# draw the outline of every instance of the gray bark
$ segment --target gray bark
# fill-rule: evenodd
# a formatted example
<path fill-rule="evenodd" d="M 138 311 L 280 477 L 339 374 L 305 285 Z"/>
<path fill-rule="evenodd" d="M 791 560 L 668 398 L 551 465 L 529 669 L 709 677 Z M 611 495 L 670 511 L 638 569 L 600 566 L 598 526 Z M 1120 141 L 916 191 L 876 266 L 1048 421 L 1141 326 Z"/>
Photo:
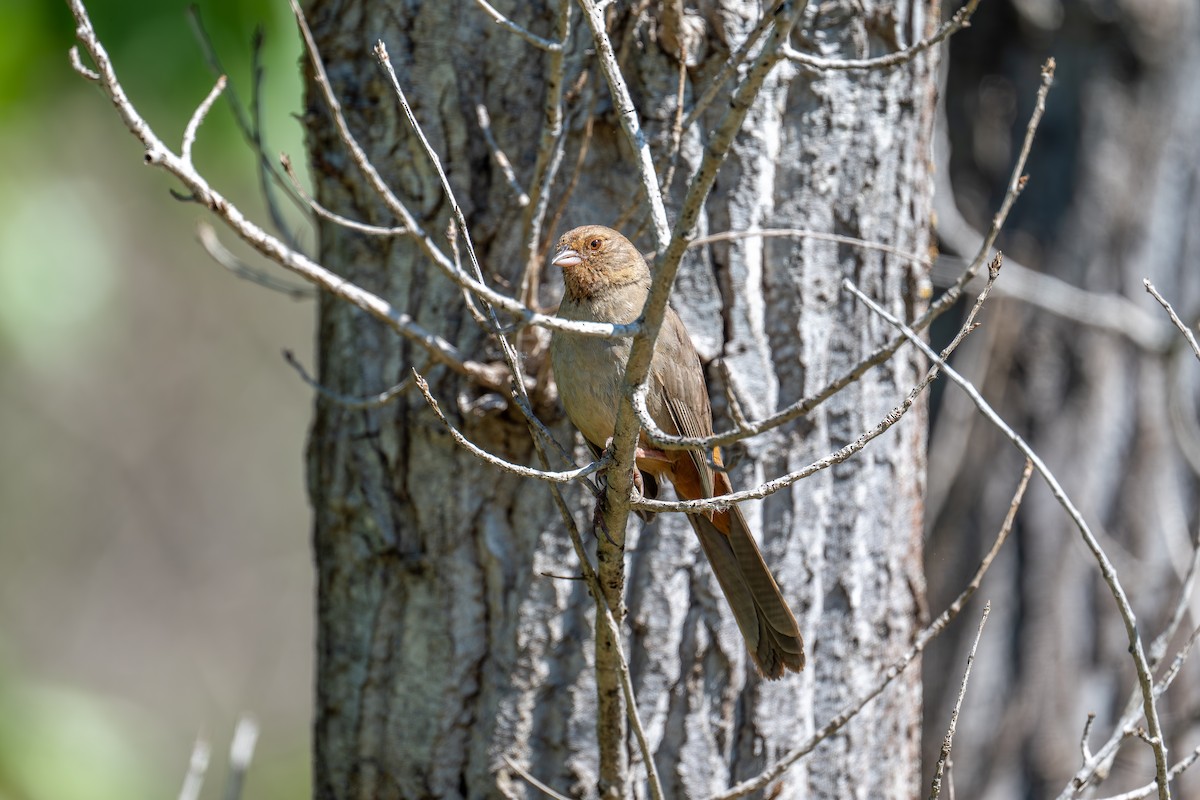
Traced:
<path fill-rule="evenodd" d="M 537 795 L 503 762 L 506 755 L 561 792 L 592 797 L 598 781 L 592 602 L 582 582 L 546 577 L 579 570 L 545 486 L 499 473 L 457 448 L 415 392 L 387 407 L 361 412 L 318 400 L 309 448 L 309 489 L 315 512 L 314 546 L 319 582 L 314 794 L 319 797 L 480 797 Z M 745 509 L 809 643 L 809 671 L 771 684 L 753 677 L 741 639 L 685 520 L 669 514 L 629 531 L 626 638 L 638 700 L 668 797 L 704 796 L 757 773 L 857 696 L 910 642 L 922 604 L 921 547 L 925 419 L 921 406 L 859 457 Z M 489 283 L 506 288 L 522 285 L 522 214 L 474 122 L 476 102 L 488 106 L 496 137 L 524 182 L 534 170 L 542 113 L 546 56 L 492 23 L 474 4 L 313 0 L 308 14 L 350 123 L 374 161 L 430 231 L 445 231 L 449 207 L 368 53 L 377 37 L 385 40 L 413 106 L 462 201 Z M 922 253 L 928 245 L 933 64 L 927 58 L 889 72 L 813 75 L 784 64 L 772 75 L 708 202 L 700 232 L 775 226 L 834 231 Z M 825 384 L 892 333 L 838 289 L 844 275 L 904 317 L 918 308 L 921 276 L 899 258 L 813 241 L 749 240 L 692 251 L 677 282 L 675 302 L 709 367 L 723 358 L 748 416 L 762 417 Z M 918 783 L 920 677 L 914 668 L 770 791 L 776 797 L 911 797 Z M 563 173 L 555 183 L 551 206 L 567 205 L 545 241 L 582 222 L 614 223 L 639 187 L 577 12 L 567 67 L 568 115 Z M 402 239 L 372 239 L 327 225 L 321 229 L 321 259 L 480 360 L 496 357 L 495 349 L 463 309 L 461 295 Z M 736 448 L 732 478 L 738 488 L 804 466 L 875 425 L 917 381 L 919 365 L 906 355 L 878 369 L 804 419 Z M 321 301 L 318 348 L 322 383 L 347 394 L 368 394 L 400 381 L 423 355 L 359 312 L 327 299 Z M 619 8 L 611 33 L 657 154 L 670 137 L 679 69 L 671 14 L 654 5 L 640 19 Z M 806 10 L 796 46 L 831 56 L 887 53 L 926 35 L 928 8 L 904 2 Z M 429 383 L 453 422 L 477 443 L 517 462 L 536 464 L 525 424 L 505 400 L 436 367 Z M 310 85 L 306 122 L 318 198 L 331 209 L 392 225 L 336 139 L 324 105 Z M 725 1 L 686 11 L 691 28 L 684 110 L 759 19 L 758 3 Z M 544 332 L 521 335 L 526 371 L 538 379 L 537 410 L 569 442 L 544 359 Z M 670 197 L 677 202 L 725 103 L 722 99 L 686 134 Z M 554 6 L 531 2 L 503 9 L 536 33 L 552 37 Z M 595 123 L 573 195 L 563 196 L 593 108 Z M 560 278 L 547 270 L 532 296 L 551 307 L 560 292 Z M 630 741 L 634 794 L 645 794 L 641 759 Z M 590 520 L 590 496 L 575 490 L 581 524 Z M 720 413 L 724 387 L 711 368 L 710 392 Z M 634 238 L 644 208 L 623 228 Z"/>
<path fill-rule="evenodd" d="M 1196 136 L 1200 103 L 1200 16 L 1194 3 L 1148 1 L 1128 4 L 1074 3 L 1054 11 L 1053 4 L 1003 4 L 952 46 L 949 116 L 956 156 L 952 163 L 959 208 L 977 225 L 986 224 L 1002 170 L 1023 130 L 1041 58 L 1056 56 L 1058 75 L 1044 126 L 1027 170 L 1030 180 L 1000 246 L 1029 266 L 1091 291 L 1124 295 L 1165 325 L 1166 318 L 1140 282 L 1149 277 L 1189 321 L 1200 305 L 1197 277 L 1200 157 Z M 1142 350 L 1128 339 L 1009 301 L 988 313 L 981 348 L 963 356 L 985 393 L 1045 459 L 1103 539 L 1132 598 L 1146 646 L 1163 627 L 1187 565 L 1196 511 L 1196 477 L 1182 457 L 1172 404 L 1193 420 L 1196 365 L 1175 332 L 1163 329 L 1170 351 Z M 1061 508 L 1036 481 L 1020 516 L 1015 539 L 984 586 L 994 610 L 956 742 L 956 778 L 960 795 L 987 798 L 1056 796 L 1080 764 L 1079 740 L 1088 712 L 1096 713 L 1092 747 L 1106 739 L 1134 684 L 1127 640 L 1111 596 Z M 933 607 L 956 591 L 959 568 L 977 559 L 1001 520 L 1022 459 L 962 408 L 962 400 L 950 390 L 938 414 L 931 457 L 931 496 L 945 498 L 928 542 L 930 590 Z M 927 754 L 940 744 L 956 687 L 944 676 L 962 662 L 973 631 L 964 626 L 928 658 Z M 1197 743 L 1193 715 L 1196 675 L 1192 670 L 1160 703 L 1172 754 L 1180 758 Z M 1117 794 L 1153 779 L 1148 747 L 1128 743 L 1101 795 Z M 940 459 L 939 443 L 963 442 L 961 459 Z M 1195 780 L 1175 786 L 1176 797 L 1197 796 Z"/>

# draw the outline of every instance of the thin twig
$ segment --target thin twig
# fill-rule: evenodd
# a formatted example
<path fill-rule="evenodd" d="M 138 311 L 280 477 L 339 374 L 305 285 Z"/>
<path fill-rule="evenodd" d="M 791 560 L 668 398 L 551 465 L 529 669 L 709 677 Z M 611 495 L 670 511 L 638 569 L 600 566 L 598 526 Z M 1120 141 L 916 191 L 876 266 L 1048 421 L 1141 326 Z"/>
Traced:
<path fill-rule="evenodd" d="M 1141 717 L 1140 691 L 1136 687 L 1131 693 L 1120 719 L 1109 738 L 1094 755 L 1085 755 L 1082 765 L 1058 796 L 1058 800 L 1066 800 L 1076 796 L 1100 774 L 1107 772 L 1121 745 L 1127 737 L 1126 733 Z M 1200 570 L 1200 535 L 1193 542 L 1192 556 L 1170 618 L 1148 649 L 1148 658 L 1152 669 L 1160 664 L 1188 609 Z M 1156 697 L 1160 697 L 1169 688 L 1200 633 L 1200 628 L 1196 628 L 1177 654 L 1172 664 L 1155 686 Z"/>
<path fill-rule="evenodd" d="M 1046 98 L 1053 81 L 1055 62 L 1052 58 L 1045 63 L 1033 111 L 1027 124 L 1023 144 L 1014 165 L 1006 193 L 988 231 L 984 236 L 977 253 L 955 283 L 940 296 L 911 326 L 913 330 L 922 331 L 959 300 L 965 286 L 971 282 L 985 263 L 1014 203 L 1024 185 L 1023 172 L 1037 131 L 1045 110 Z M 904 336 L 897 336 L 820 389 L 766 418 L 751 422 L 747 430 L 722 431 L 707 437 L 659 436 L 647 432 L 647 438 L 657 447 L 666 449 L 679 448 L 710 448 L 734 443 L 752 435 L 759 434 L 806 415 L 825 401 L 856 381 L 869 370 L 890 358 L 905 342 Z"/>
<path fill-rule="evenodd" d="M 994 543 L 980 564 L 971 580 L 950 605 L 932 622 L 918 634 L 911 648 L 900 658 L 893 662 L 878 679 L 875 685 L 858 699 L 845 706 L 838 714 L 802 743 L 757 776 L 742 782 L 719 794 L 712 796 L 708 800 L 733 800 L 763 789 L 786 772 L 790 767 L 847 724 L 872 700 L 884 691 L 956 617 L 976 591 L 998 552 L 1010 533 L 1032 473 L 1032 464 L 1027 461 L 1007 514 Z"/>
<path fill-rule="evenodd" d="M 194 744 L 189 761 L 189 765 L 178 798 L 180 800 L 198 800 L 209 764 L 211 753 L 211 748 L 208 742 L 202 737 L 198 736 Z"/>
<path fill-rule="evenodd" d="M 727 59 L 711 82 L 695 103 L 682 123 L 682 129 L 687 130 L 714 101 L 718 92 L 732 74 L 745 62 L 754 46 L 773 21 L 775 16 L 783 7 L 785 0 L 776 0 L 772 7 L 766 11 L 744 41 Z"/>
<path fill-rule="evenodd" d="M 1101 800 L 1143 800 L 1150 797 L 1155 793 L 1157 785 L 1154 781 L 1139 788 L 1121 794 L 1108 797 Z M 1171 768 L 1169 775 L 1170 779 L 1174 780 L 1192 765 L 1200 756 L 1200 746 L 1190 752 L 1186 757 Z"/>
<path fill-rule="evenodd" d="M 494 160 L 512 189 L 518 206 L 524 207 L 528 205 L 530 200 L 528 195 L 520 184 L 518 180 L 510 160 L 496 139 L 492 129 L 490 116 L 485 105 L 481 103 L 476 103 L 476 116 L 478 124 Z"/>
<path fill-rule="evenodd" d="M 1088 524 L 1054 475 L 1038 455 L 992 408 L 973 385 L 951 368 L 909 328 L 856 288 L 847 279 L 842 285 L 876 313 L 895 327 L 928 357 L 940 365 L 948 377 L 966 393 L 985 417 L 1028 458 L 1032 461 L 1056 499 L 1068 514 L 1100 568 L 1101 575 L 1113 596 L 1124 624 L 1140 687 L 1149 740 L 1154 755 L 1159 799 L 1170 800 L 1168 772 L 1167 750 L 1158 716 L 1153 676 L 1142 643 L 1135 616 L 1127 595 L 1111 562 Z"/>
<path fill-rule="evenodd" d="M 637 111 L 614 53 L 607 32 L 602 7 L 593 0 L 579 0 L 592 33 L 596 48 L 596 55 L 607 81 L 613 100 L 613 106 L 617 114 L 622 128 L 636 157 L 638 172 L 650 209 L 650 213 L 657 249 L 661 250 L 672 234 L 648 142 L 641 127 Z"/>
<path fill-rule="evenodd" d="M 224 800 L 240 800 L 247 772 L 252 761 L 259 733 L 259 726 L 255 719 L 247 715 L 241 715 L 236 724 L 230 747 L 230 770 L 224 793 Z"/>
<path fill-rule="evenodd" d="M 1142 706 L 1137 701 L 1139 692 L 1135 689 L 1131 694 L 1120 720 L 1114 727 L 1111 736 L 1093 756 L 1085 751 L 1082 765 L 1059 795 L 1058 800 L 1076 797 L 1098 776 L 1107 772 L 1121 745 L 1127 737 L 1127 731 L 1140 719 Z M 1193 540 L 1192 555 L 1170 618 L 1148 650 L 1148 658 L 1152 669 L 1160 664 L 1188 609 L 1200 570 L 1200 533 Z M 1173 682 L 1200 634 L 1200 626 L 1192 633 L 1155 687 L 1155 696 L 1160 698 Z M 1161 302 L 1170 315 L 1174 311 L 1163 298 Z M 1157 297 L 1162 297 L 1149 285 L 1147 290 Z"/>
<path fill-rule="evenodd" d="M 250 281 L 273 291 L 279 292 L 295 300 L 312 299 L 316 293 L 308 286 L 294 284 L 280 280 L 264 271 L 251 266 L 232 253 L 220 240 L 215 228 L 207 221 L 201 220 L 196 223 L 197 239 L 206 252 L 214 261 L 242 279 Z"/>
<path fill-rule="evenodd" d="M 425 378 L 414 369 L 412 371 L 416 384 L 430 407 L 449 432 L 457 444 L 484 462 L 507 472 L 523 477 L 527 477 L 555 483 L 567 483 L 581 477 L 599 472 L 609 465 L 610 459 L 606 457 L 578 469 L 556 472 L 540 470 L 513 463 L 499 457 L 476 445 L 468 439 L 449 422 L 442 411 L 436 399 L 432 396 Z"/>
<path fill-rule="evenodd" d="M 956 727 L 978 645 L 990 612 L 990 600 L 985 605 L 975 638 L 969 653 L 959 692 L 952 711 L 949 727 L 943 741 L 936 766 L 929 798 L 935 800 L 939 797 L 942 784 L 943 774 L 950 757 Z"/>
<path fill-rule="evenodd" d="M 742 430 L 749 425 L 744 413 L 741 402 L 735 389 L 735 381 L 733 373 L 725 359 L 719 359 L 718 368 L 721 374 L 726 400 L 727 411 L 737 429 Z"/>
<path fill-rule="evenodd" d="M 1160 697 L 1170 686 L 1178 675 L 1200 636 L 1200 626 L 1197 626 L 1180 649 L 1172 663 L 1161 679 L 1155 687 L 1156 697 Z"/>
<path fill-rule="evenodd" d="M 313 213 L 342 227 L 369 235 L 384 236 L 397 236 L 407 234 L 409 230 L 402 226 L 378 226 L 352 219 L 332 211 L 321 204 L 306 191 L 294 171 L 290 157 L 286 154 L 280 154 L 279 161 L 285 173 L 290 180 L 296 193 Z"/>
<path fill-rule="evenodd" d="M 181 156 L 184 162 L 189 166 L 193 164 L 192 152 L 198 131 L 200 126 L 210 111 L 213 105 L 226 87 L 227 79 L 225 75 L 221 75 L 217 79 L 213 87 L 205 98 L 195 110 L 185 129 L 182 142 Z"/>
<path fill-rule="evenodd" d="M 284 349 L 283 354 L 284 359 L 298 374 L 304 382 L 328 400 L 350 410 L 363 410 L 379 408 L 389 404 L 411 387 L 414 381 L 411 375 L 390 388 L 373 396 L 353 396 L 340 393 L 325 386 L 312 377 L 296 358 L 292 351 Z M 420 369 L 425 370 L 429 367 L 428 362 Z"/>
<path fill-rule="evenodd" d="M 284 242 L 293 250 L 302 250 L 297 236 L 285 219 L 271 185 L 281 188 L 286 196 L 302 210 L 304 206 L 294 192 L 288 191 L 288 186 L 275 168 L 265 146 L 262 119 L 262 84 L 265 73 L 261 60 L 264 38 L 261 26 L 256 29 L 252 40 L 251 55 L 252 86 L 249 114 L 239 100 L 234 84 L 229 84 L 224 95 L 237 127 L 257 157 L 259 185 L 272 223 Z M 211 71 L 216 75 L 228 74 L 195 3 L 187 8 L 187 17 Z"/>
<path fill-rule="evenodd" d="M 411 109 L 383 42 L 378 40 L 374 53 L 390 79 L 393 89 L 412 128 L 422 145 L 442 184 L 443 191 L 449 202 L 476 278 L 482 283 L 482 273 L 463 213 L 436 152 L 425 136 Z M 534 477 L 553 482 L 567 482 L 595 472 L 608 466 L 605 458 L 579 469 L 557 473 L 525 467 L 508 462 L 493 455 L 471 443 L 448 422 L 432 396 L 424 379 L 418 374 L 416 378 L 418 386 L 438 417 L 447 427 L 458 444 L 486 462 L 505 470 L 526 477 Z M 622 648 L 620 634 L 610 602 L 606 600 L 604 609 L 609 630 L 619 662 L 618 674 L 626 697 L 626 713 L 637 738 L 647 767 L 652 797 L 662 798 L 652 753 L 641 725 L 632 689 L 632 681 Z M 517 355 L 503 336 L 499 338 L 516 384 L 523 387 Z M 608 671 L 598 664 L 597 681 Z"/>
<path fill-rule="evenodd" d="M 529 44 L 552 53 L 561 53 L 565 45 L 565 38 L 561 41 L 556 42 L 537 35 L 517 24 L 501 13 L 485 0 L 475 0 L 477 5 L 494 20 L 508 31 L 518 36 Z"/>
<path fill-rule="evenodd" d="M 1200 345 L 1191 329 L 1181 320 L 1170 303 L 1161 295 L 1153 284 L 1147 278 L 1143 282 L 1147 291 L 1163 306 L 1171 321 L 1182 334 L 1196 356 L 1200 360 Z"/>
<path fill-rule="evenodd" d="M 832 59 L 815 56 L 797 51 L 789 46 L 785 46 L 784 53 L 788 59 L 807 68 L 824 71 L 885 69 L 906 64 L 925 51 L 935 46 L 961 29 L 969 26 L 971 17 L 979 4 L 980 0 L 971 0 L 960 9 L 932 35 L 909 47 L 883 56 L 861 59 Z"/>
<path fill-rule="evenodd" d="M 715 182 L 717 173 L 769 73 L 782 57 L 778 52 L 779 46 L 788 38 L 804 5 L 783 6 L 773 18 L 774 24 L 762 51 L 737 89 L 726 114 L 713 132 L 682 204 L 676 226 L 667 247 L 655 261 L 653 280 L 642 311 L 643 330 L 634 337 L 624 377 L 623 399 L 618 409 L 613 440 L 614 466 L 609 472 L 606 521 L 609 530 L 623 531 L 630 506 L 634 449 L 642 426 L 630 398 L 645 392 L 652 352 L 664 317 L 668 298 L 683 255 L 700 215 L 704 201 Z"/>
<path fill-rule="evenodd" d="M 69 61 L 73 69 L 84 78 L 90 81 L 97 82 L 101 82 L 101 75 L 83 64 L 78 48 L 73 46 L 69 50 Z"/>
<path fill-rule="evenodd" d="M 466 221 L 436 152 L 429 143 L 415 117 L 402 89 L 383 42 L 378 41 L 375 48 L 376 56 L 388 75 L 410 125 L 424 148 L 442 183 L 443 189 L 458 223 L 468 255 L 477 279 L 482 281 L 482 274 L 469 233 Z M 632 681 L 622 648 L 620 634 L 612 608 L 612 603 L 606 600 L 603 611 L 619 662 L 618 674 L 626 697 L 626 713 L 639 743 L 647 769 L 652 797 L 661 799 L 661 792 L 652 753 L 641 724 L 632 688 Z M 457 443 L 488 463 L 519 475 L 557 482 L 567 482 L 592 473 L 609 466 L 605 458 L 579 469 L 557 473 L 525 467 L 507 462 L 477 447 L 453 428 L 441 412 L 422 376 L 416 375 L 417 384 L 439 418 L 448 428 Z M 522 385 L 518 358 L 505 338 L 499 337 L 511 370 L 518 385 Z M 598 663 L 598 681 L 607 670 Z"/>
<path fill-rule="evenodd" d="M 297 20 L 313 69 L 313 76 L 329 108 L 339 137 L 350 153 L 351 158 L 388 209 L 396 216 L 424 254 L 452 281 L 495 306 L 519 318 L 524 323 L 586 335 L 606 337 L 628 336 L 639 329 L 638 324 L 614 325 L 603 323 L 568 321 L 535 311 L 519 301 L 494 290 L 478 279 L 456 268 L 453 262 L 435 243 L 429 233 L 420 226 L 415 217 L 382 178 L 349 128 L 340 103 L 334 92 L 304 13 L 296 0 L 290 0 L 294 16 Z"/>
<path fill-rule="evenodd" d="M 689 513 L 705 513 L 726 508 L 746 500 L 762 499 L 818 472 L 844 462 L 899 422 L 912 407 L 916 399 L 939 374 L 939 367 L 935 362 L 909 391 L 902 402 L 892 409 L 873 427 L 865 431 L 854 441 L 803 468 L 764 482 L 755 487 L 710 498 L 669 501 L 641 499 L 632 502 L 633 509 L 657 512 L 678 511 Z M 942 352 L 942 359 L 948 358 L 975 327 L 975 321 L 999 275 L 1002 256 L 998 253 L 990 266 L 988 280 L 957 334 Z M 650 416 L 647 403 L 648 389 L 642 385 L 633 394 L 632 404 L 639 423 L 651 437 L 656 431 L 661 433 Z"/>
<path fill-rule="evenodd" d="M 683 134 L 683 110 L 685 94 L 687 83 L 687 55 L 686 46 L 681 39 L 676 92 L 674 100 L 675 106 L 672 124 L 666 153 L 660 161 L 665 160 L 667 165 L 665 173 L 661 180 L 661 187 L 664 192 L 669 192 L 678 163 Z"/>
<path fill-rule="evenodd" d="M 116 75 L 111 59 L 96 34 L 82 0 L 67 0 L 77 23 L 76 37 L 96 65 L 101 84 L 126 127 L 145 146 L 145 163 L 163 168 L 180 180 L 196 199 L 212 211 L 244 241 L 262 255 L 295 273 L 334 296 L 349 302 L 387 324 L 399 334 L 422 347 L 438 361 L 489 388 L 503 387 L 493 367 L 467 360 L 454 345 L 416 324 L 409 314 L 400 311 L 382 298 L 344 279 L 251 222 L 237 207 L 217 191 L 189 164 L 170 150 L 131 103 Z M 602 325 L 589 332 L 593 336 L 607 327 Z M 539 325 L 534 316 L 526 315 L 526 320 Z M 521 306 L 509 298 L 508 303 Z"/>
<path fill-rule="evenodd" d="M 619 674 L 631 725 L 646 767 L 650 793 L 652 800 L 663 800 L 661 785 L 653 755 L 636 704 L 631 674 L 621 641 L 617 624 L 609 607 L 604 609 L 606 623 L 617 644 L 616 651 L 621 668 Z"/>
<path fill-rule="evenodd" d="M 531 785 L 554 800 L 573 800 L 556 791 L 543 782 L 539 780 L 507 754 L 503 754 L 502 758 L 509 767 Z"/>
<path fill-rule="evenodd" d="M 1082 757 L 1085 763 L 1091 760 L 1092 756 L 1090 749 L 1089 742 L 1090 734 L 1097 715 L 1093 712 L 1089 712 L 1081 735 L 1080 746 Z"/>
<path fill-rule="evenodd" d="M 519 298 L 531 307 L 538 302 L 538 281 L 543 263 L 540 246 L 553 183 L 557 176 L 565 151 L 565 138 L 563 134 L 564 106 L 564 89 L 566 81 L 566 61 L 564 51 L 552 52 L 547 59 L 545 74 L 545 98 L 543 104 L 543 120 L 534 168 L 530 183 L 530 196 L 522 221 L 522 239 L 524 243 L 524 264 Z M 571 0 L 559 0 L 557 15 L 557 33 L 564 42 L 568 39 L 571 26 L 572 8 Z"/>
<path fill-rule="evenodd" d="M 587 100 L 583 105 L 583 130 L 570 176 L 554 210 L 545 226 L 545 230 L 550 231 L 556 230 L 583 173 L 584 167 L 595 127 L 595 110 L 598 99 L 598 92 L 589 83 L 585 84 Z M 544 258 L 545 253 L 539 248 L 538 259 Z"/>

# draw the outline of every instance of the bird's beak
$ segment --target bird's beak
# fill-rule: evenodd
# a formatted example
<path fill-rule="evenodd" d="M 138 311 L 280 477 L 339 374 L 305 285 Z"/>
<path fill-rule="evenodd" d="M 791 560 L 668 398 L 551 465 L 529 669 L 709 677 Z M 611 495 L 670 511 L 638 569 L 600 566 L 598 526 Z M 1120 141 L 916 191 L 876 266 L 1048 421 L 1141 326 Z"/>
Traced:
<path fill-rule="evenodd" d="M 582 259 L 578 252 L 569 248 L 563 248 L 557 252 L 553 259 L 552 264 L 561 268 L 573 267 L 579 265 Z"/>

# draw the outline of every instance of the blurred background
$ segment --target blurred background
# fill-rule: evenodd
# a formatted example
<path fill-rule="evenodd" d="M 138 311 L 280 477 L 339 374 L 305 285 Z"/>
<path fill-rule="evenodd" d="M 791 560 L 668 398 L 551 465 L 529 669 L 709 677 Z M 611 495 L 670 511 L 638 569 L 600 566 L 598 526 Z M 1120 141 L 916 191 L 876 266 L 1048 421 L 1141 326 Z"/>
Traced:
<path fill-rule="evenodd" d="M 64 3 L 6 0 L 0 4 L 0 450 L 0 799 L 151 798 L 177 794 L 197 734 L 213 742 L 212 785 L 225 776 L 225 749 L 239 714 L 252 713 L 263 726 L 246 797 L 304 796 L 308 791 L 312 590 L 302 456 L 311 394 L 280 356 L 284 348 L 310 363 L 313 312 L 309 304 L 240 280 L 210 261 L 194 239 L 203 210 L 170 197 L 171 180 L 141 165 L 141 152 L 98 91 L 73 73 L 66 60 L 74 29 Z M 1149 276 L 1191 322 L 1200 308 L 1200 28 L 1195 0 L 984 0 L 971 28 L 954 37 L 948 54 L 937 204 L 942 280 L 960 266 L 999 205 L 1047 56 L 1058 59 L 1057 80 L 1028 168 L 1030 182 L 999 242 L 1014 262 L 1062 281 L 1048 287 L 1015 270 L 955 362 L 1050 463 L 1111 551 L 1149 638 L 1168 618 L 1190 558 L 1197 514 L 1196 367 L 1139 283 Z M 1015 533 L 977 597 L 994 605 L 959 726 L 954 775 L 960 797 L 1053 797 L 1078 765 L 1079 735 L 1088 712 L 1098 713 L 1095 737 L 1105 738 L 1131 687 L 1127 642 L 1093 562 L 1063 514 L 1035 479 Z M 934 614 L 960 589 L 1003 519 L 1022 461 L 953 392 L 937 387 L 931 441 L 926 569 Z M 181 0 L 89 0 L 89 10 L 135 104 L 172 146 L 213 81 Z M 201 0 L 198 7 L 238 95 L 249 99 L 252 32 L 262 24 L 267 153 L 287 151 L 301 168 L 299 45 L 283 0 Z M 264 219 L 253 156 L 220 103 L 202 128 L 195 158 L 214 185 L 258 219 Z M 980 608 L 972 608 L 925 658 L 927 755 L 936 757 Z M 1174 753 L 1197 745 L 1200 679 L 1187 671 L 1162 703 Z M 1147 780 L 1147 749 L 1135 743 L 1122 750 L 1110 789 L 1125 789 Z"/>
<path fill-rule="evenodd" d="M 99 91 L 73 73 L 66 58 L 75 30 L 65 2 L 3 0 L 0 11 L 0 442 L 0 799 L 148 798 L 176 796 L 197 734 L 214 744 L 207 796 L 218 796 L 234 722 L 244 711 L 263 726 L 246 796 L 302 797 L 308 794 L 312 592 L 302 458 L 311 393 L 280 356 L 285 347 L 307 362 L 311 347 L 313 308 L 234 277 L 208 258 L 196 242 L 195 223 L 209 215 L 170 196 L 174 182 L 141 164 L 141 151 Z M 185 0 L 89 0 L 88 7 L 130 96 L 171 147 L 178 148 L 184 125 L 215 79 L 187 19 Z M 238 95 L 249 100 L 251 40 L 256 26 L 264 25 L 264 112 L 269 152 L 287 151 L 304 165 L 300 125 L 289 116 L 300 108 L 299 45 L 286 3 L 269 0 L 199 0 L 198 8 Z M 255 161 L 221 102 L 200 130 L 195 160 L 215 186 L 261 220 Z"/>

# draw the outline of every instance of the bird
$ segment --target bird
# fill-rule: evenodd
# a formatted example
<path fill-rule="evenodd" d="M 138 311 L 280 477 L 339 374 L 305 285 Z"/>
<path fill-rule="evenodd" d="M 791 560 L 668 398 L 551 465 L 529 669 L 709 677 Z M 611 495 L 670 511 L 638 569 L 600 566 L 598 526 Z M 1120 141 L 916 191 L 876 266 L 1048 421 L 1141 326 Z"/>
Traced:
<path fill-rule="evenodd" d="M 723 511 L 687 515 L 727 601 L 758 673 L 768 679 L 781 678 L 786 671 L 802 671 L 806 657 L 798 624 L 766 562 L 741 511 L 734 505 Z M 557 314 L 561 319 L 622 324 L 634 322 L 640 315 L 651 285 L 651 271 L 640 251 L 622 233 L 602 225 L 585 225 L 562 234 L 552 264 L 562 269 L 565 291 Z M 562 405 L 571 422 L 598 452 L 610 446 L 632 339 L 586 336 L 555 328 L 550 341 L 550 359 Z M 648 376 L 648 410 L 656 425 L 667 434 L 701 437 L 713 434 L 711 408 L 700 358 L 679 315 L 668 305 L 654 350 Z M 660 485 L 663 478 L 671 482 L 679 499 L 692 500 L 731 493 L 732 487 L 725 471 L 714 468 L 699 450 L 656 450 L 642 432 L 636 454 L 636 466 Z M 711 464 L 722 465 L 719 447 L 710 452 Z"/>

